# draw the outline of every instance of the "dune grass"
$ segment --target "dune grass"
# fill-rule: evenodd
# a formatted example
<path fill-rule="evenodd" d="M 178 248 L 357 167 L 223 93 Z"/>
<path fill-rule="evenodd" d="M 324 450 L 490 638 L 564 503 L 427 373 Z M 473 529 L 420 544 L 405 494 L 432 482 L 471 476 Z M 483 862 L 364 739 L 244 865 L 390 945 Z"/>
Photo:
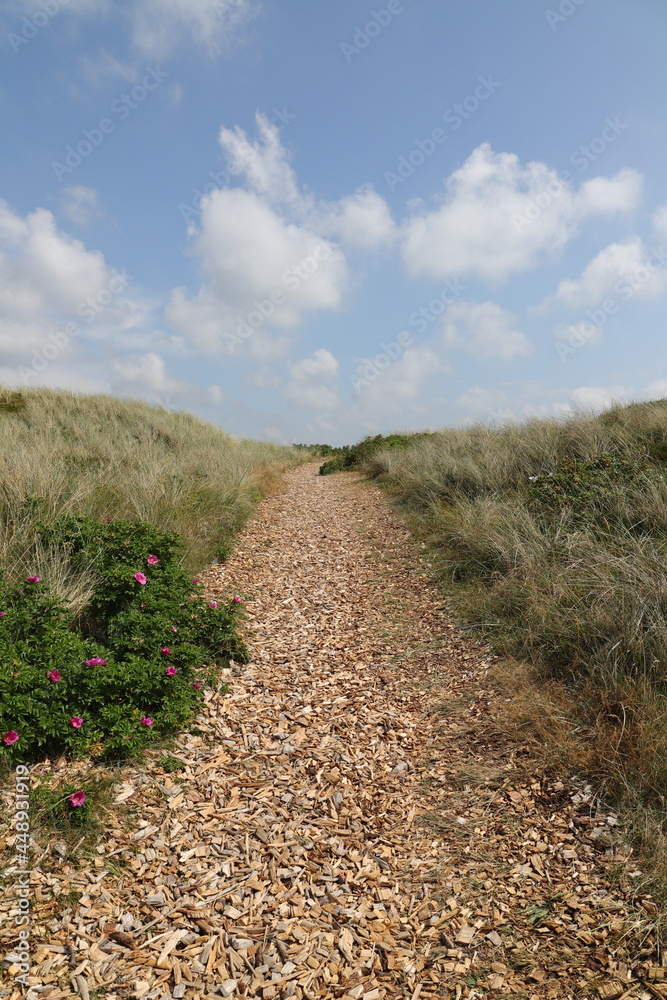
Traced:
<path fill-rule="evenodd" d="M 625 806 L 663 892 L 667 896 L 665 804 L 667 800 L 667 401 L 615 408 L 599 416 L 580 415 L 567 421 L 538 421 L 494 429 L 486 427 L 444 431 L 401 448 L 379 451 L 366 462 L 365 472 L 384 484 L 407 512 L 420 536 L 430 542 L 441 581 L 457 614 L 507 658 L 499 683 L 513 695 L 506 722 L 509 727 L 532 733 L 554 766 L 588 774 L 603 795 Z"/>
<path fill-rule="evenodd" d="M 31 571 L 53 582 L 54 592 L 70 603 L 84 605 L 93 582 L 79 571 L 73 576 L 60 556 L 41 547 L 34 528 L 39 521 L 50 522 L 63 515 L 149 521 L 160 530 L 177 532 L 185 541 L 184 566 L 195 572 L 213 558 L 224 559 L 234 536 L 278 472 L 305 459 L 291 448 L 236 439 L 186 413 L 173 412 L 107 396 L 88 396 L 36 388 L 18 393 L 0 390 L 0 562 L 10 583 L 24 578 Z"/>

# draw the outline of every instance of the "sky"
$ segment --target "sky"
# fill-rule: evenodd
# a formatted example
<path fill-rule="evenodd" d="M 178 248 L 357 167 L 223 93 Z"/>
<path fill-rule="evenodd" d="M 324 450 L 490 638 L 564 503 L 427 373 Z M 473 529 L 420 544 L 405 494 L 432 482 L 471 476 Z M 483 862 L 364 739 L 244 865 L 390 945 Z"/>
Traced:
<path fill-rule="evenodd" d="M 375 6 L 363 0 L 2 0 L 0 7 L 0 384 L 42 386 L 140 399 L 170 409 L 190 411 L 236 435 L 286 443 L 350 443 L 370 434 L 546 417 L 667 396 L 667 124 L 665 120 L 667 7 L 657 0 L 380 0 Z"/>

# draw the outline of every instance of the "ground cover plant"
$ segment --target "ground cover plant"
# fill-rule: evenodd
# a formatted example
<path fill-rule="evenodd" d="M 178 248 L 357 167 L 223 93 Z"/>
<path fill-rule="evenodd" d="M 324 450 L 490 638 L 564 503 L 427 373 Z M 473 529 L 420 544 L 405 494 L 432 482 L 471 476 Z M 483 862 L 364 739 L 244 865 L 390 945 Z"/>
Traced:
<path fill-rule="evenodd" d="M 603 793 L 630 807 L 645 844 L 658 860 L 658 876 L 667 890 L 667 867 L 664 861 L 664 806 L 667 795 L 667 401 L 615 408 L 599 416 L 578 416 L 564 422 L 540 421 L 497 428 L 482 427 L 445 431 L 407 443 L 406 447 L 377 450 L 364 461 L 363 470 L 391 491 L 432 553 L 439 577 L 456 612 L 517 666 L 505 672 L 502 683 L 512 691 L 515 723 L 536 732 L 555 763 L 590 775 Z M 529 673 L 517 661 L 533 664 Z"/>

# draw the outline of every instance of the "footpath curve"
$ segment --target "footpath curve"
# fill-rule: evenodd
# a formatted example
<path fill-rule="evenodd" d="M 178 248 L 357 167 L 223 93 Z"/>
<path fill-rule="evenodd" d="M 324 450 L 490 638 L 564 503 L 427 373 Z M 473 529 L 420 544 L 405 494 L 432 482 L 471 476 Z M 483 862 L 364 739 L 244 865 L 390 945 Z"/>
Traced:
<path fill-rule="evenodd" d="M 134 832 L 111 828 L 89 872 L 63 867 L 41 875 L 44 946 L 36 955 L 37 996 L 52 1000 L 73 995 L 121 998 L 297 997 L 378 1000 L 382 998 L 504 998 L 619 997 L 642 977 L 657 982 L 649 928 L 642 926 L 643 953 L 630 953 L 636 919 L 628 911 L 625 875 L 612 886 L 607 871 L 621 860 L 618 847 L 603 845 L 617 818 L 596 812 L 589 792 L 534 774 L 525 748 L 511 745 L 490 726 L 494 694 L 485 677 L 495 657 L 456 631 L 430 578 L 423 551 L 393 514 L 381 492 L 350 474 L 322 478 L 308 464 L 286 474 L 284 491 L 263 501 L 227 564 L 212 567 L 204 579 L 211 596 L 241 594 L 247 601 L 247 635 L 253 663 L 229 670 L 230 693 L 211 692 L 194 734 L 181 736 L 174 751 L 184 770 L 166 775 L 154 761 L 126 769 L 117 799 L 135 810 Z M 64 915 L 58 897 L 66 887 L 84 894 Z"/>

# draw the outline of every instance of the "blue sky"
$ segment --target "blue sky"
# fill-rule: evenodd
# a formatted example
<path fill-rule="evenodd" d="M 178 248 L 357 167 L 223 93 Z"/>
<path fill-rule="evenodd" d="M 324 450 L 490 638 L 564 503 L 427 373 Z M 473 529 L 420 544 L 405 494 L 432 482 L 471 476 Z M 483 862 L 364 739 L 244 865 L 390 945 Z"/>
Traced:
<path fill-rule="evenodd" d="M 372 433 L 548 415 L 667 395 L 667 220 L 664 38 L 667 12 L 661 0 L 516 0 L 509 6 L 486 0 L 389 0 L 378 3 L 253 0 L 5 0 L 0 18 L 2 148 L 0 152 L 0 382 L 108 392 L 198 414 L 235 434 L 279 441 L 348 442 Z"/>

